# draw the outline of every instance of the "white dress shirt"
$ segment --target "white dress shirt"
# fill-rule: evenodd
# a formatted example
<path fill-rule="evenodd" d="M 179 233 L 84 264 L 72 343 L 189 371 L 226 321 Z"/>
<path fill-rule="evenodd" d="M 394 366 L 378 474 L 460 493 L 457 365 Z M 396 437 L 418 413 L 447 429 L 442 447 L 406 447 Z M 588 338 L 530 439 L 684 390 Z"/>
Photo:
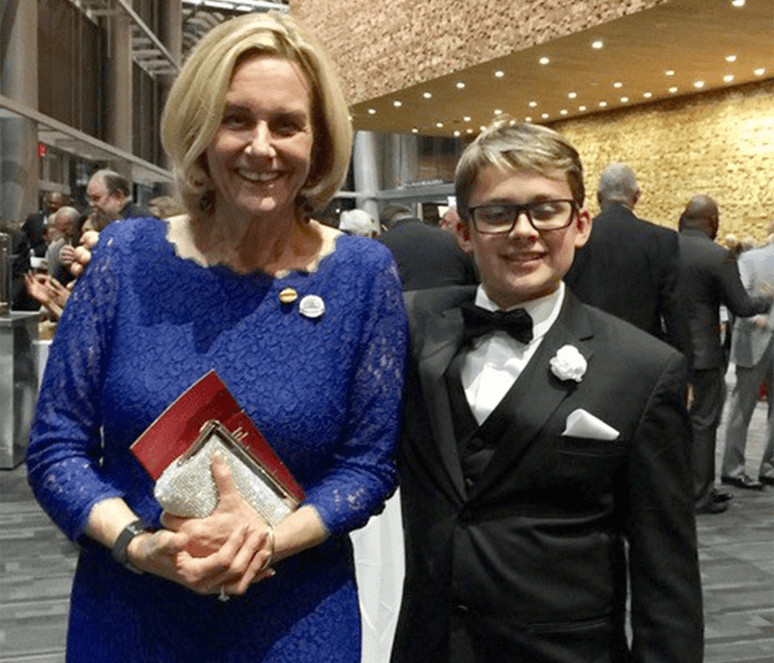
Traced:
<path fill-rule="evenodd" d="M 521 343 L 504 331 L 493 332 L 473 341 L 472 349 L 465 356 L 461 372 L 462 385 L 471 410 L 479 425 L 483 423 L 510 389 L 541 343 L 543 338 L 558 317 L 565 295 L 565 284 L 560 281 L 560 287 L 549 295 L 517 305 L 508 310 L 524 308 L 533 320 L 533 340 L 527 344 Z M 479 284 L 475 299 L 475 305 L 492 312 L 500 309 L 485 293 L 483 287 Z"/>

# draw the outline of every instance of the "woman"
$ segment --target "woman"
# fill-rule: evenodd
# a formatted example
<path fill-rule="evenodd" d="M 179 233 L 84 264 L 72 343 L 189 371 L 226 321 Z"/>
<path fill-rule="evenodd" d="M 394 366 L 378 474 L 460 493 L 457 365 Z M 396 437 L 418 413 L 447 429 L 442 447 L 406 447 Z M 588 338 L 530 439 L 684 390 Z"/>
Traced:
<path fill-rule="evenodd" d="M 68 646 L 69 661 L 359 661 L 360 627 L 348 532 L 363 525 L 395 488 L 394 447 L 397 437 L 407 327 L 397 271 L 387 251 L 375 243 L 343 235 L 310 219 L 334 195 L 346 172 L 352 136 L 345 102 L 321 49 L 289 18 L 253 13 L 218 26 L 198 44 L 172 88 L 162 120 L 162 134 L 188 214 L 165 221 L 149 218 L 122 221 L 105 229 L 62 317 L 43 381 L 28 452 L 29 479 L 40 502 L 67 535 L 83 545 L 72 593 Z M 225 464 L 215 461 L 211 467 L 221 498 L 211 517 L 186 521 L 160 513 L 149 477 L 129 452 L 129 446 L 181 392 L 214 368 L 306 491 L 305 503 L 271 532 L 235 491 Z"/>

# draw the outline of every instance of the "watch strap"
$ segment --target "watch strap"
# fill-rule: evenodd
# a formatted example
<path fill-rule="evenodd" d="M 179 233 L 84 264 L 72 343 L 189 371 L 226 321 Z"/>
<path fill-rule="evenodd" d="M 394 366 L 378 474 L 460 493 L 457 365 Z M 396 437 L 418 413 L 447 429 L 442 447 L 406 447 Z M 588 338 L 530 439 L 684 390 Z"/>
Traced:
<path fill-rule="evenodd" d="M 148 531 L 143 524 L 141 520 L 137 519 L 126 526 L 118 536 L 111 550 L 113 558 L 119 563 L 131 571 L 138 574 L 144 573 L 131 564 L 128 559 L 127 550 L 129 543 L 138 535 Z"/>

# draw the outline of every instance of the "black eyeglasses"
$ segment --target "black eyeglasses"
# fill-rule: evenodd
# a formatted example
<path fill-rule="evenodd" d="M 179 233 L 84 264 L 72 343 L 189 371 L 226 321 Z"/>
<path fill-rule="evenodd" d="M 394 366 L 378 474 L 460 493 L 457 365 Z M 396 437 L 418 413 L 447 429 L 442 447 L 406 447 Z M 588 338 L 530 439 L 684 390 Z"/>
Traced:
<path fill-rule="evenodd" d="M 511 232 L 515 226 L 519 216 L 524 213 L 532 226 L 539 231 L 557 230 L 569 226 L 578 208 L 574 200 L 563 199 L 559 200 L 544 200 L 523 204 L 513 204 L 501 203 L 484 205 L 468 208 L 476 230 L 480 233 L 487 234 L 506 234 Z"/>

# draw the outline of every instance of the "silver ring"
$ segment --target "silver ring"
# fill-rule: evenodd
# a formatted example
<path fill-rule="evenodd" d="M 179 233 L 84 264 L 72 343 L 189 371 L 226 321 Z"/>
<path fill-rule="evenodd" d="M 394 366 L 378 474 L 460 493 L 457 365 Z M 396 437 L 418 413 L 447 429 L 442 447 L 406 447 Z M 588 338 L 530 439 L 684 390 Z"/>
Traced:
<path fill-rule="evenodd" d="M 230 596 L 226 593 L 225 588 L 223 585 L 220 588 L 220 589 L 218 597 L 217 597 L 219 601 L 223 602 L 227 602 L 230 600 Z"/>

